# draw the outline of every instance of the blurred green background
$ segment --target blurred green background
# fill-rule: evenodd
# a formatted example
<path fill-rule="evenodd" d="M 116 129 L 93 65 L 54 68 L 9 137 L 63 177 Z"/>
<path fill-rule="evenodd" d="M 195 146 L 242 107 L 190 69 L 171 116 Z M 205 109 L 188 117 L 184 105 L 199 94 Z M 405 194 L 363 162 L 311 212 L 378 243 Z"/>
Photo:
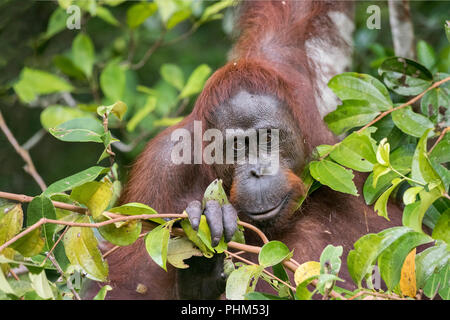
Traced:
<path fill-rule="evenodd" d="M 233 1 L 160 0 L 155 2 L 110 0 L 44 1 L 0 0 L 0 112 L 21 146 L 32 146 L 29 151 L 37 169 L 47 184 L 95 165 L 104 147 L 101 143 L 70 143 L 57 140 L 42 127 L 54 126 L 66 120 L 88 114 L 95 117 L 95 107 L 112 104 L 117 97 L 129 106 L 123 122 L 111 120 L 110 127 L 114 136 L 121 140 L 120 148 L 113 146 L 120 169 L 120 178 L 124 179 L 131 163 L 150 138 L 191 111 L 197 94 L 207 77 L 226 62 L 228 52 L 232 45 Z M 393 54 L 387 3 L 383 1 L 361 1 L 356 4 L 353 71 L 377 75 L 377 68 L 383 59 Z M 450 12 L 450 1 L 411 1 L 410 5 L 416 40 L 428 54 L 426 63 L 434 63 L 430 67 L 436 71 L 450 72 L 450 47 L 445 36 L 443 25 Z M 31 195 L 40 193 L 39 187 L 23 169 L 24 162 L 10 145 L 4 134 L 0 131 L 0 190 Z M 24 68 L 43 71 L 72 86 L 70 94 L 49 87 L 37 77 L 29 80 Z M 381 7 L 381 30 L 369 30 L 366 26 L 366 7 L 375 3 Z M 81 30 L 66 29 L 66 8 L 74 4 L 81 8 Z M 154 51 L 147 61 L 142 58 L 160 39 L 165 39 Z M 189 81 L 196 82 L 195 90 L 182 94 Z M 116 87 L 121 85 L 119 96 L 114 95 Z M 108 166 L 109 162 L 106 158 L 100 164 Z M 77 46 L 73 41 L 82 34 Z M 108 69 L 112 65 L 116 68 Z"/>

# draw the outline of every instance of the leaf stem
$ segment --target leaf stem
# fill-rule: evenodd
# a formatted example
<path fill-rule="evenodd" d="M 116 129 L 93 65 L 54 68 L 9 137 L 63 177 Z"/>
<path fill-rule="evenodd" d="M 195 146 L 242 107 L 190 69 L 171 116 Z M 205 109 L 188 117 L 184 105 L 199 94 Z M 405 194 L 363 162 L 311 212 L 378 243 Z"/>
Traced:
<path fill-rule="evenodd" d="M 389 168 L 394 172 L 400 176 L 405 180 L 407 180 L 420 185 L 422 186 L 426 186 L 427 185 L 423 183 L 408 177 L 404 175 L 395 169 L 390 165 L 389 164 Z"/>

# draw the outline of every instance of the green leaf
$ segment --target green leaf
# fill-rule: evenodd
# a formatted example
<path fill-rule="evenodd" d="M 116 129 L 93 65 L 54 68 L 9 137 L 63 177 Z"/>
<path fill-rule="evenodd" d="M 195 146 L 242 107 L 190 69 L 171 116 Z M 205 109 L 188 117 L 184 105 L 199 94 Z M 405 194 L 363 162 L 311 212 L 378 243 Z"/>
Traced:
<path fill-rule="evenodd" d="M 384 111 L 388 110 L 392 108 L 392 102 L 388 91 L 384 85 L 378 80 L 370 75 L 351 72 L 343 73 L 333 77 L 329 82 L 328 85 L 333 92 L 342 100 L 366 100 L 373 109 L 373 110 Z"/>
<path fill-rule="evenodd" d="M 428 248 L 421 252 L 416 255 L 415 263 L 416 265 L 416 282 L 417 288 L 424 288 L 428 280 L 434 273 L 438 273 L 444 266 L 448 264 L 450 256 L 447 245 L 437 242 L 440 244 L 435 246 Z"/>
<path fill-rule="evenodd" d="M 126 1 L 127 0 L 103 0 L 104 3 L 108 5 L 113 7 L 117 6 Z"/>
<path fill-rule="evenodd" d="M 377 131 L 372 134 L 372 138 L 380 142 L 383 138 L 387 138 L 390 144 L 392 149 L 395 149 L 405 144 L 406 143 L 405 138 L 405 134 L 401 130 L 397 128 L 392 120 L 391 113 L 380 120 L 374 123 L 373 127 L 377 128 Z M 412 143 L 408 141 L 407 143 Z"/>
<path fill-rule="evenodd" d="M 364 130 L 362 133 L 354 132 L 343 140 L 333 150 L 330 154 L 331 158 L 338 163 L 352 169 L 362 172 L 368 172 L 373 170 L 373 164 L 376 163 L 375 142 L 370 136 L 370 131 Z"/>
<path fill-rule="evenodd" d="M 11 294 L 15 295 L 16 294 L 15 292 L 7 280 L 3 272 L 0 269 L 0 292 L 6 293 L 7 294 Z"/>
<path fill-rule="evenodd" d="M 181 91 L 185 85 L 184 76 L 182 71 L 177 65 L 173 64 L 163 64 L 160 69 L 160 72 L 163 79 L 170 84 L 176 88 Z"/>
<path fill-rule="evenodd" d="M 136 28 L 142 24 L 145 20 L 154 14 L 157 10 L 157 4 L 155 3 L 139 3 L 132 5 L 127 11 L 127 23 L 129 27 L 133 29 Z"/>
<path fill-rule="evenodd" d="M 428 192 L 425 190 L 419 192 L 420 201 L 415 202 L 407 205 L 404 209 L 402 220 L 402 224 L 409 227 L 418 232 L 422 232 L 422 222 L 426 212 L 431 205 L 432 205 L 434 201 L 441 197 L 441 194 L 438 189 L 435 188 Z"/>
<path fill-rule="evenodd" d="M 97 108 L 97 112 L 101 117 L 105 114 L 110 115 L 108 114 L 112 113 L 120 120 L 122 120 L 123 116 L 124 116 L 127 110 L 127 106 L 124 102 L 120 101 L 118 101 L 113 104 L 108 106 L 101 106 Z"/>
<path fill-rule="evenodd" d="M 73 189 L 74 187 L 79 186 L 89 181 L 92 181 L 98 177 L 99 175 L 107 173 L 110 169 L 108 168 L 98 166 L 94 166 L 75 174 L 57 181 L 50 185 L 43 193 L 43 195 L 49 196 L 49 195 L 62 192 Z"/>
<path fill-rule="evenodd" d="M 110 291 L 114 288 L 110 287 L 112 286 L 106 285 L 102 287 L 93 299 L 94 300 L 104 300 L 108 291 Z"/>
<path fill-rule="evenodd" d="M 101 216 L 108 206 L 112 197 L 113 192 L 112 187 L 112 183 L 108 180 L 103 182 L 93 181 L 87 182 L 79 186 L 73 188 L 70 197 L 73 199 L 86 206 L 93 217 L 95 221 Z"/>
<path fill-rule="evenodd" d="M 390 159 L 389 161 L 390 155 L 390 144 L 388 143 L 386 138 L 385 138 L 380 141 L 380 142 L 377 149 L 376 155 L 376 159 L 378 163 L 382 166 L 386 167 L 390 165 Z"/>
<path fill-rule="evenodd" d="M 372 267 L 379 255 L 397 239 L 408 232 L 412 232 L 412 230 L 406 227 L 393 227 L 385 230 L 377 234 L 367 234 L 354 243 L 354 250 L 350 251 L 347 257 L 347 262 L 348 270 L 354 282 L 361 288 L 361 281 L 372 271 Z"/>
<path fill-rule="evenodd" d="M 442 278 L 447 278 L 446 274 L 448 271 L 449 267 L 447 265 L 445 269 L 444 267 L 439 273 L 435 273 L 429 278 L 424 287 L 423 291 L 424 295 L 431 299 L 434 299 L 437 293 L 441 291 L 441 287 L 443 283 L 445 283 Z M 446 286 L 444 285 L 443 291 L 448 291 L 448 285 Z"/>
<path fill-rule="evenodd" d="M 4 244 L 5 242 L 9 240 L 17 234 L 20 230 L 22 226 L 23 218 L 23 214 L 22 209 L 20 204 L 10 204 L 8 201 L 7 204 L 0 207 L 0 244 Z M 10 247 L 3 249 L 0 253 L 0 258 L 3 254 L 3 256 L 8 259 L 13 259 L 15 255 L 15 251 Z M 2 264 L 0 261 L 0 273 L 4 272 L 3 273 L 7 274 L 10 268 L 8 263 Z"/>
<path fill-rule="evenodd" d="M 185 269 L 190 266 L 183 261 L 190 258 L 193 256 L 203 256 L 202 252 L 186 237 L 181 237 L 179 238 L 173 238 L 169 239 L 167 257 L 167 261 L 172 265 L 177 268 Z"/>
<path fill-rule="evenodd" d="M 418 62 L 425 66 L 426 68 L 430 69 L 435 65 L 437 60 L 436 57 L 434 50 L 431 45 L 429 45 L 426 41 L 422 40 L 418 40 L 416 48 L 417 50 L 417 54 Z"/>
<path fill-rule="evenodd" d="M 116 226 L 116 224 L 111 224 L 103 226 L 98 229 L 103 238 L 109 242 L 115 245 L 120 246 L 127 246 L 132 244 L 139 238 L 142 228 L 142 223 L 138 220 L 133 220 L 120 224 L 120 226 Z M 99 222 L 109 220 L 105 217 L 100 217 L 98 220 Z"/>
<path fill-rule="evenodd" d="M 123 96 L 125 88 L 126 82 L 126 76 L 125 71 L 115 60 L 109 63 L 101 73 L 100 78 L 100 86 L 102 90 L 106 97 L 113 101 L 119 101 L 123 100 Z"/>
<path fill-rule="evenodd" d="M 114 213 L 118 213 L 122 215 L 130 215 L 157 214 L 156 210 L 148 206 L 141 203 L 137 203 L 133 202 L 132 203 L 128 203 L 121 206 L 112 208 L 108 210 L 109 212 Z M 166 222 L 164 219 L 160 218 L 156 218 L 154 219 L 148 219 L 151 221 L 155 222 L 159 224 L 165 224 Z"/>
<path fill-rule="evenodd" d="M 374 203 L 378 197 L 388 189 L 391 185 L 391 181 L 395 178 L 400 177 L 396 172 L 390 171 L 383 175 L 379 175 L 374 188 L 374 173 L 371 173 L 365 182 L 363 189 L 364 198 L 366 202 L 366 204 L 370 205 Z M 407 174 L 410 170 L 412 159 L 414 153 L 415 145 L 409 144 L 411 145 L 404 145 L 400 147 L 393 151 L 390 155 L 390 160 L 392 167 L 398 171 L 403 174 Z M 380 168 L 382 172 L 386 168 L 382 166 L 377 166 L 376 170 L 380 170 Z"/>
<path fill-rule="evenodd" d="M 114 16 L 109 9 L 99 6 L 96 9 L 96 16 L 100 18 L 106 22 L 114 26 L 118 27 L 120 24 L 119 22 Z"/>
<path fill-rule="evenodd" d="M 92 76 L 92 70 L 94 65 L 95 59 L 95 50 L 92 41 L 89 36 L 83 33 L 79 33 L 73 41 L 72 45 L 72 49 L 73 61 L 76 66 L 83 71 L 85 75 L 89 78 Z"/>
<path fill-rule="evenodd" d="M 27 220 L 26 224 L 28 228 L 29 227 L 36 223 L 41 219 L 44 218 L 56 220 L 56 214 L 54 206 L 51 200 L 45 195 L 41 195 L 34 198 L 29 204 L 27 210 Z M 52 247 L 54 243 L 53 236 L 56 229 L 56 225 L 52 224 L 45 224 L 41 226 L 42 231 L 45 241 L 45 249 L 48 250 Z"/>
<path fill-rule="evenodd" d="M 102 124 L 97 119 L 91 118 L 75 118 L 77 119 L 70 120 L 60 125 L 55 128 L 49 128 L 49 132 L 56 138 L 62 141 L 71 142 L 92 142 L 103 143 L 102 136 L 104 134 L 104 130 Z"/>
<path fill-rule="evenodd" d="M 198 93 L 203 89 L 204 84 L 212 71 L 210 67 L 206 64 L 202 64 L 195 69 L 192 73 L 188 79 L 186 84 L 182 90 L 179 97 L 181 99 L 185 98 Z"/>
<path fill-rule="evenodd" d="M 420 114 L 413 112 L 411 107 L 407 105 L 407 107 L 393 111 L 392 114 L 392 119 L 397 127 L 402 131 L 407 134 L 416 137 L 421 137 L 426 130 L 435 128 L 433 122 L 426 117 Z"/>
<path fill-rule="evenodd" d="M 450 133 L 446 133 L 443 138 L 433 149 L 430 154 L 430 159 L 431 159 L 439 163 L 443 163 L 450 162 Z"/>
<path fill-rule="evenodd" d="M 432 82 L 432 74 L 425 67 L 414 61 L 405 58 L 395 57 L 384 60 L 378 71 L 380 76 L 382 76 L 384 82 L 389 89 L 400 95 L 407 96 L 418 95 L 429 87 Z"/>
<path fill-rule="evenodd" d="M 145 238 L 145 246 L 148 253 L 154 262 L 167 271 L 166 264 L 167 261 L 168 243 L 170 236 L 170 232 L 168 228 L 164 225 L 159 225 L 148 233 Z"/>
<path fill-rule="evenodd" d="M 429 236 L 419 232 L 410 231 L 404 234 L 397 239 L 381 253 L 378 259 L 378 264 L 380 271 L 380 275 L 385 282 L 389 290 L 391 290 L 399 283 L 401 275 L 401 271 L 405 258 L 411 251 L 413 249 L 420 245 L 431 242 L 432 240 Z"/>
<path fill-rule="evenodd" d="M 245 300 L 286 300 L 288 299 L 284 298 L 277 296 L 265 293 L 259 292 L 250 292 L 245 295 Z"/>
<path fill-rule="evenodd" d="M 279 241 L 271 241 L 263 245 L 259 253 L 258 258 L 259 264 L 264 267 L 269 267 L 277 264 L 290 257 L 291 253 L 289 249 L 286 245 Z"/>
<path fill-rule="evenodd" d="M 153 1 L 157 4 L 159 14 L 163 22 L 166 24 L 169 19 L 178 9 L 178 5 L 176 1 L 174 0 L 157 0 Z"/>
<path fill-rule="evenodd" d="M 43 249 L 45 244 L 45 240 L 41 236 L 41 228 L 37 228 L 19 239 L 13 243 L 10 247 L 19 252 L 22 256 L 27 257 L 31 257 L 36 255 L 40 253 Z M 1 220 L 0 223 L 1 225 Z"/>
<path fill-rule="evenodd" d="M 438 291 L 438 292 L 440 296 L 443 300 L 450 300 L 450 266 L 448 263 L 447 266 L 439 273 L 440 279 L 440 285 Z"/>
<path fill-rule="evenodd" d="M 58 92 L 69 92 L 73 90 L 72 86 L 64 80 L 50 73 L 44 71 L 33 69 L 27 68 L 25 67 L 22 71 L 20 76 L 20 80 L 13 86 L 16 93 L 22 101 L 28 103 L 32 101 L 39 95 L 44 94 L 48 94 Z"/>
<path fill-rule="evenodd" d="M 152 96 L 148 96 L 148 97 L 145 104 L 143 108 L 141 108 L 136 112 L 134 114 L 130 120 L 128 122 L 126 127 L 128 132 L 133 132 L 138 124 L 149 114 L 155 110 L 157 100 L 156 97 Z"/>
<path fill-rule="evenodd" d="M 311 299 L 313 295 L 307 288 L 308 283 L 306 282 L 302 282 L 297 286 L 295 296 L 296 300 L 311 300 Z"/>
<path fill-rule="evenodd" d="M 434 239 L 439 239 L 444 241 L 448 244 L 450 244 L 450 208 L 443 213 L 442 213 L 433 230 L 432 237 Z"/>
<path fill-rule="evenodd" d="M 1 208 L 0 213 L 0 246 L 12 238 L 19 233 L 22 227 L 23 219 L 23 213 L 22 208 L 20 204 L 13 205 L 9 205 Z"/>
<path fill-rule="evenodd" d="M 183 219 L 180 223 L 189 240 L 191 241 L 198 247 L 205 257 L 211 258 L 213 256 L 214 252 L 215 251 L 210 250 L 199 237 L 197 233 L 192 227 L 188 219 Z"/>
<path fill-rule="evenodd" d="M 76 108 L 68 107 L 58 105 L 54 105 L 45 108 L 40 115 L 40 120 L 42 125 L 44 129 L 48 130 L 66 122 L 77 118 L 81 118 L 86 117 L 91 115 L 86 112 Z"/>
<path fill-rule="evenodd" d="M 67 15 L 65 11 L 66 10 L 60 9 L 62 8 L 57 8 L 52 14 L 49 19 L 46 32 L 45 32 L 44 36 L 45 40 L 50 38 L 56 34 L 62 31 L 66 28 Z"/>
<path fill-rule="evenodd" d="M 432 89 L 426 93 L 421 100 L 421 112 L 430 119 L 433 123 L 437 124 L 448 123 L 448 112 L 446 112 L 449 107 L 450 103 L 450 89 L 446 87 L 442 86 L 437 88 Z"/>
<path fill-rule="evenodd" d="M 316 147 L 316 150 L 318 157 L 323 157 L 331 152 L 337 146 L 335 145 L 320 145 Z"/>
<path fill-rule="evenodd" d="M 192 13 L 192 10 L 189 8 L 185 8 L 174 13 L 168 20 L 166 24 L 167 29 L 170 30 L 172 29 L 180 23 L 191 17 Z"/>
<path fill-rule="evenodd" d="M 52 288 L 50 287 L 48 279 L 47 279 L 45 271 L 43 270 L 38 274 L 28 273 L 29 279 L 30 277 L 31 285 L 32 287 L 39 296 L 44 299 L 54 299 Z"/>
<path fill-rule="evenodd" d="M 73 0 L 57 0 L 58 3 L 60 7 L 66 10 L 71 4 L 72 4 Z"/>
<path fill-rule="evenodd" d="M 78 79 L 85 79 L 85 76 L 82 70 L 79 69 L 74 63 L 71 58 L 67 57 L 63 55 L 55 55 L 53 58 L 53 63 L 60 71 L 69 76 Z"/>
<path fill-rule="evenodd" d="M 439 176 L 431 164 L 428 157 L 427 148 L 427 138 L 431 129 L 429 129 L 424 132 L 417 145 L 413 158 L 411 173 L 411 177 L 415 180 L 424 184 L 431 184 L 437 186 L 442 190 L 443 186 L 442 182 Z"/>
<path fill-rule="evenodd" d="M 94 280 L 103 282 L 107 280 L 108 272 L 108 265 L 103 259 L 100 251 L 97 246 L 98 242 L 91 228 L 83 227 L 71 227 L 66 233 L 63 239 L 66 254 L 71 264 L 80 266 L 88 275 L 88 277 Z M 89 223 L 89 219 L 87 216 L 83 216 L 76 222 L 85 223 Z"/>
<path fill-rule="evenodd" d="M 337 275 L 341 267 L 341 258 L 343 251 L 343 247 L 339 246 L 327 245 L 322 252 L 321 257 L 320 255 L 321 274 L 327 273 Z"/>
<path fill-rule="evenodd" d="M 320 274 L 318 278 L 317 286 L 316 287 L 319 292 L 323 295 L 325 294 L 325 290 L 328 289 L 332 289 L 333 286 L 336 281 L 345 281 L 333 274 Z"/>
<path fill-rule="evenodd" d="M 206 204 L 206 202 L 210 200 L 214 200 L 218 202 L 220 206 L 222 206 L 230 203 L 228 199 L 224 189 L 223 188 L 223 183 L 221 179 L 215 179 L 214 181 L 209 184 L 204 193 L 204 195 L 202 201 L 202 207 L 205 208 Z"/>
<path fill-rule="evenodd" d="M 354 245 L 354 249 L 349 252 L 347 259 L 348 270 L 353 280 L 358 287 L 361 287 L 361 282 L 364 278 L 372 269 L 373 263 L 380 253 L 379 249 L 383 240 L 381 236 L 377 234 L 367 234 L 359 239 Z"/>
<path fill-rule="evenodd" d="M 423 187 L 419 186 L 417 187 L 413 187 L 409 188 L 404 192 L 403 199 L 404 204 L 407 205 L 413 203 L 417 200 L 417 194 L 423 190 Z"/>
<path fill-rule="evenodd" d="M 171 118 L 164 117 L 160 119 L 154 121 L 153 124 L 156 127 L 169 127 L 177 124 L 185 118 L 183 117 L 181 117 Z"/>
<path fill-rule="evenodd" d="M 375 118 L 379 114 L 379 110 L 367 101 L 363 100 L 344 100 L 341 105 L 338 106 L 336 110 L 326 115 L 324 119 L 330 129 L 337 135 L 343 134 L 353 128 L 357 127 L 361 127 L 367 124 Z"/>
<path fill-rule="evenodd" d="M 378 215 L 384 217 L 386 220 L 391 221 L 388 217 L 387 207 L 387 203 L 390 195 L 400 182 L 404 181 L 403 180 L 398 178 L 395 178 L 392 182 L 392 186 L 383 193 L 376 202 L 374 208 Z"/>
<path fill-rule="evenodd" d="M 324 160 L 322 161 L 314 161 L 310 163 L 310 172 L 313 178 L 323 184 L 326 185 L 332 189 L 341 192 L 351 194 L 357 196 L 358 194 L 356 187 L 353 181 L 354 176 L 351 170 L 346 169 L 339 165 L 330 161 Z"/>
<path fill-rule="evenodd" d="M 235 1 L 233 0 L 222 0 L 222 1 L 214 3 L 206 8 L 203 13 L 200 19 L 201 23 L 205 22 L 209 20 L 215 15 L 224 9 L 231 6 L 235 5 Z"/>
<path fill-rule="evenodd" d="M 254 291 L 257 281 L 263 270 L 263 267 L 258 265 L 244 265 L 231 273 L 227 280 L 226 287 L 226 298 L 229 300 L 243 300 L 248 293 Z M 253 278 L 253 284 L 251 284 Z"/>

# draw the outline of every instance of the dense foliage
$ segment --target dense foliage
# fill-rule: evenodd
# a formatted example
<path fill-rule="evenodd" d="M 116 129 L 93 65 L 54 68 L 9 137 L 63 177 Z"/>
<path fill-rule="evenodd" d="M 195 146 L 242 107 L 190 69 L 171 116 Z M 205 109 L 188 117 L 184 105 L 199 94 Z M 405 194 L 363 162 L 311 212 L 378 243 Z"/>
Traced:
<path fill-rule="evenodd" d="M 337 145 L 319 145 L 314 162 L 310 162 L 303 177 L 311 193 L 322 185 L 355 196 L 362 196 L 382 217 L 389 219 L 387 204 L 389 197 L 400 196 L 404 204 L 403 226 L 386 229 L 377 234 L 367 234 L 357 241 L 347 258 L 342 256 L 342 247 L 329 245 L 323 251 L 319 261 L 310 261 L 300 265 L 294 261 L 288 247 L 279 241 L 266 242 L 258 253 L 258 265 L 242 261 L 228 249 L 245 248 L 242 224 L 228 245 L 222 240 L 216 248 L 211 245 L 209 228 L 203 216 L 198 232 L 194 231 L 184 213 L 170 215 L 170 221 L 147 205 L 132 203 L 115 206 L 121 190 L 121 153 L 136 154 L 136 147 L 164 127 L 177 123 L 190 108 L 195 97 L 212 71 L 210 66 L 200 63 L 188 72 L 177 63 L 159 63 L 151 60 L 156 52 L 184 40 L 203 26 L 222 19 L 224 28 L 229 31 L 233 1 L 205 2 L 182 0 L 125 3 L 120 0 L 86 1 L 59 0 L 44 32 L 33 42 L 38 52 L 62 32 L 67 32 L 67 10 L 73 3 L 80 7 L 82 20 L 99 20 L 120 35 L 99 51 L 88 30 L 76 32 L 68 49 L 51 54 L 51 67 L 45 69 L 31 63 L 24 66 L 16 78 L 5 89 L 24 105 L 45 107 L 39 115 L 41 127 L 57 141 L 100 146 L 92 151 L 95 155 L 88 168 L 58 180 L 50 185 L 40 184 L 43 193 L 33 198 L 1 192 L 0 197 L 28 203 L 25 215 L 21 204 L 0 200 L 0 299 L 78 299 L 83 280 L 107 281 L 108 265 L 98 247 L 98 239 L 102 238 L 117 246 L 128 246 L 144 235 L 146 248 L 151 258 L 165 270 L 168 262 L 179 269 L 189 267 L 182 261 L 194 255 L 210 257 L 216 253 L 226 252 L 225 270 L 228 275 L 226 294 L 227 299 L 310 299 L 315 295 L 332 299 L 364 299 L 368 297 L 395 299 L 439 296 L 444 299 L 450 299 L 449 258 L 450 229 L 449 164 L 450 159 L 449 104 L 450 96 L 449 51 L 448 43 L 438 53 L 427 43 L 419 40 L 417 48 L 418 62 L 392 55 L 383 47 L 371 48 L 381 55 L 370 66 L 378 70 L 378 76 L 354 72 L 337 75 L 328 84 L 343 103 L 324 118 L 331 130 L 344 138 Z M 352 292 L 339 288 L 342 257 L 347 260 L 348 270 L 358 289 Z M 141 85 L 139 69 L 154 63 L 158 79 L 152 87 Z M 206 197 L 228 201 L 219 181 L 214 181 L 205 192 Z M 353 170 L 369 173 L 362 195 L 358 195 L 353 179 Z M 267 281 L 278 295 L 253 291 L 258 281 Z M 158 226 L 142 235 L 142 220 L 151 220 Z M 378 270 L 387 292 L 374 285 L 374 270 Z M 149 45 L 144 45 L 144 28 L 155 30 Z M 13 270 L 20 265 L 26 267 L 26 272 L 17 277 Z M 95 298 L 103 299 L 110 287 L 105 285 Z M 36 170 L 27 162 L 27 170 L 36 180 Z M 15 149 L 21 156 L 28 154 L 27 148 Z M 295 273 L 295 284 L 290 282 L 288 275 L 290 271 Z M 416 248 L 425 244 L 428 248 L 417 253 Z M 176 221 L 182 228 L 173 228 Z M 50 158 L 45 166 L 52 166 Z"/>

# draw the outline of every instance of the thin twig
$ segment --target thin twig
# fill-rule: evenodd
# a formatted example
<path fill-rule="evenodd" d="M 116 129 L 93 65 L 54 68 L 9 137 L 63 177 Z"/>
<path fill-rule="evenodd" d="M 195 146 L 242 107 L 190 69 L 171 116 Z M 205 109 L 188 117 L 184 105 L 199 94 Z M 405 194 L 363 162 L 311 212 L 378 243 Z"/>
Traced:
<path fill-rule="evenodd" d="M 369 291 L 365 290 L 363 290 L 351 297 L 347 299 L 350 300 L 352 300 L 363 295 L 370 295 L 378 297 L 381 297 L 385 299 L 400 300 L 408 300 L 393 294 L 387 294 L 376 292 Z"/>
<path fill-rule="evenodd" d="M 0 252 L 16 241 L 46 223 L 64 225 L 72 227 L 80 227 L 99 228 L 116 222 L 136 220 L 143 220 L 159 218 L 186 218 L 189 216 L 185 213 L 179 214 L 170 213 L 166 214 L 147 214 L 128 216 L 123 216 L 108 212 L 103 212 L 112 218 L 112 219 L 96 223 L 80 223 L 42 218 L 37 222 L 21 232 L 0 246 Z M 257 254 L 261 251 L 261 247 L 244 244 L 231 241 L 228 243 L 228 247 L 234 249 Z M 25 202 L 29 202 L 34 198 L 24 195 L 19 195 L 0 191 L 0 198 L 5 198 Z M 85 208 L 75 206 L 60 202 L 52 201 L 55 207 L 87 214 L 88 210 Z M 268 239 L 262 231 L 256 227 L 246 222 L 238 221 L 238 224 L 243 226 L 253 231 L 260 236 L 261 240 L 265 243 L 267 243 Z M 291 258 L 282 262 L 290 271 L 295 272 L 299 265 L 298 262 Z M 179 228 L 173 228 L 171 232 L 175 235 L 184 235 L 184 231 Z M 345 299 L 343 296 L 331 290 L 330 295 L 336 298 Z M 106 256 L 118 249 L 114 247 L 105 254 Z M 316 286 L 317 282 L 312 281 L 312 284 Z M 49 259 L 51 259 L 52 255 L 48 255 Z"/>
<path fill-rule="evenodd" d="M 251 230 L 258 234 L 258 235 L 262 240 L 264 244 L 269 242 L 269 241 L 266 235 L 259 229 L 251 224 L 241 221 L 238 222 L 238 223 L 246 228 Z"/>
<path fill-rule="evenodd" d="M 120 248 L 122 248 L 122 246 L 119 246 L 117 245 L 115 246 L 102 255 L 103 259 L 104 259 L 111 254 Z M 142 238 L 142 237 L 146 236 L 147 233 L 142 233 L 144 234 L 140 234 L 138 238 Z"/>
<path fill-rule="evenodd" d="M 26 164 L 24 170 L 32 176 L 43 192 L 47 188 L 44 181 L 37 171 L 30 156 L 29 152 L 20 146 L 14 136 L 11 132 L 4 119 L 0 110 L 0 128 L 4 133 L 8 140 L 15 150 L 22 158 Z"/>
<path fill-rule="evenodd" d="M 442 140 L 446 133 L 450 131 L 450 127 L 446 127 L 441 133 L 440 135 L 434 144 L 430 149 L 428 152 L 430 154 L 439 142 Z"/>
<path fill-rule="evenodd" d="M 98 228 L 117 222 L 142 219 L 167 218 L 187 218 L 187 214 L 143 214 L 141 215 L 127 216 L 123 216 L 109 220 L 101 222 L 95 223 L 81 223 L 66 221 L 42 218 L 37 222 L 21 232 L 0 246 L 0 253 L 4 249 L 9 246 L 16 241 L 24 236 L 42 225 L 47 223 L 54 224 L 65 225 L 73 227 L 81 227 Z"/>
<path fill-rule="evenodd" d="M 167 30 L 164 29 L 161 33 L 159 38 L 158 39 L 147 51 L 138 63 L 130 65 L 130 69 L 135 70 L 142 68 L 146 63 L 154 52 L 163 44 L 165 35 Z"/>
<path fill-rule="evenodd" d="M 59 265 L 53 254 L 49 256 L 49 259 L 55 267 L 63 279 L 67 281 L 66 282 L 68 288 L 73 294 L 76 300 L 82 300 L 81 298 L 72 285 L 71 280 L 70 282 L 70 277 L 68 278 L 66 277 L 64 272 Z"/>
<path fill-rule="evenodd" d="M 69 227 L 66 227 L 64 231 L 61 234 L 50 250 L 47 254 L 45 258 L 41 264 L 43 266 L 49 257 L 51 255 L 58 244 L 62 239 L 67 231 L 68 231 Z"/>
<path fill-rule="evenodd" d="M 107 221 L 113 221 L 115 222 L 124 220 L 116 220 L 119 219 L 131 220 L 138 219 L 149 219 L 161 217 L 164 218 L 183 218 L 188 216 L 181 214 L 171 213 L 155 215 L 153 214 L 148 215 L 122 216 L 122 215 L 106 211 L 105 210 L 104 214 L 114 219 Z M 56 201 L 52 201 L 54 207 L 67 210 L 84 214 L 89 214 L 88 209 L 74 205 Z M 34 198 L 26 195 L 22 195 L 0 191 L 0 198 L 4 198 L 21 202 L 31 202 Z M 269 242 L 266 235 L 258 228 L 248 223 L 242 221 L 238 221 L 238 224 L 255 232 L 261 239 L 265 243 Z M 94 224 L 85 223 L 80 226 L 91 227 L 97 227 L 98 223 Z M 73 226 L 76 226 L 72 224 L 69 224 L 65 221 L 61 221 L 61 223 L 56 223 L 59 224 Z M 54 223 L 53 221 L 48 223 Z M 55 221 L 60 221 L 56 220 L 52 220 Z M 29 229 L 23 230 L 25 231 Z"/>
<path fill-rule="evenodd" d="M 110 167 L 112 168 L 115 162 L 115 158 L 116 154 L 112 151 L 111 144 L 110 142 L 106 147 L 106 152 L 109 154 L 110 158 Z M 106 113 L 102 115 L 103 122 L 103 126 L 105 134 L 107 134 L 109 130 L 108 127 L 108 114 Z M 114 175 L 114 171 L 115 170 L 110 170 L 113 179 L 115 180 L 117 179 Z"/>
<path fill-rule="evenodd" d="M 383 118 L 394 111 L 401 109 L 410 105 L 421 99 L 427 92 L 437 87 L 446 82 L 450 81 L 450 77 L 448 77 L 435 83 L 431 86 L 418 95 L 413 98 L 407 102 L 396 107 L 383 112 L 376 118 L 357 131 L 359 133 L 360 133 L 365 129 L 369 127 Z"/>
<path fill-rule="evenodd" d="M 274 275 L 265 269 L 263 269 L 263 272 L 281 283 L 282 283 L 288 287 L 295 292 L 296 290 L 296 288 L 284 281 Z M 225 252 L 231 256 L 247 264 L 252 265 L 256 265 L 256 264 L 242 257 L 227 250 L 223 251 Z"/>
<path fill-rule="evenodd" d="M 20 281 L 20 280 L 16 273 L 11 269 L 9 271 L 12 276 L 13 276 L 16 281 Z"/>
<path fill-rule="evenodd" d="M 410 105 L 421 99 L 427 92 L 437 87 L 446 82 L 450 81 L 450 77 L 447 77 L 435 83 L 431 86 L 418 95 L 407 102 L 394 108 L 392 108 L 388 110 L 383 112 L 373 120 L 355 132 L 360 133 L 367 128 L 371 126 L 382 119 L 383 118 L 394 111 L 401 109 Z M 321 161 L 327 157 L 341 142 L 339 142 L 334 145 L 332 149 L 317 159 L 317 161 Z"/>
<path fill-rule="evenodd" d="M 186 32 L 175 38 L 169 41 L 164 42 L 162 45 L 163 46 L 167 46 L 172 45 L 180 41 L 185 39 L 191 35 L 198 29 L 199 25 L 195 23 L 194 23 L 190 29 Z"/>
<path fill-rule="evenodd" d="M 30 150 L 32 148 L 46 135 L 46 131 L 44 129 L 40 129 L 30 138 L 22 145 L 22 148 L 26 150 Z"/>

